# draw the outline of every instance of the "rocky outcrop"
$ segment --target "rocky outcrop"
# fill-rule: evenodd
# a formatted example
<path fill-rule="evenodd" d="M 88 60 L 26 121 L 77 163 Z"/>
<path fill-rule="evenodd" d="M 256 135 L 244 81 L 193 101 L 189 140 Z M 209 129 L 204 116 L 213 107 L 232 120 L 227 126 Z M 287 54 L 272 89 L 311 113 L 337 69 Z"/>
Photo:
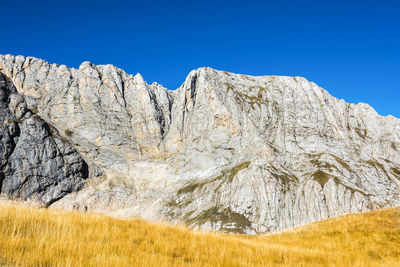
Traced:
<path fill-rule="evenodd" d="M 11 81 L 2 74 L 0 75 L 0 187 L 1 193 L 11 198 L 38 200 L 45 205 L 49 205 L 66 195 L 83 187 L 84 183 L 83 178 L 87 177 L 87 166 L 75 149 L 65 141 L 62 137 L 57 135 L 57 130 L 53 129 L 31 110 L 27 108 L 24 97 L 18 94 Z"/>
<path fill-rule="evenodd" d="M 88 164 L 90 172 L 87 184 L 82 190 L 68 194 L 52 206 L 87 207 L 91 210 L 122 216 L 139 216 L 149 219 L 165 219 L 185 222 L 192 226 L 241 233 L 262 233 L 279 230 L 348 213 L 400 205 L 400 121 L 392 116 L 381 117 L 367 104 L 349 104 L 333 97 L 315 84 L 299 77 L 266 76 L 255 77 L 202 68 L 192 71 L 177 91 L 169 91 L 157 83 L 148 85 L 139 74 L 132 76 L 111 65 L 97 66 L 85 61 L 78 69 L 48 63 L 40 59 L 0 55 L 0 71 L 14 83 L 17 90 L 26 99 L 27 107 L 56 129 L 62 138 L 71 143 Z"/>

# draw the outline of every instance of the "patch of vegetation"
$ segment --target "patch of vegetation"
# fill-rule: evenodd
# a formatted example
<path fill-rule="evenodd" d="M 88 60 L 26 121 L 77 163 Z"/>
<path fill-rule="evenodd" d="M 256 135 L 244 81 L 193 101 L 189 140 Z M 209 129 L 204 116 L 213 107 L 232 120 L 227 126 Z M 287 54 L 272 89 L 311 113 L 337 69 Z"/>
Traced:
<path fill-rule="evenodd" d="M 367 130 L 365 129 L 355 128 L 355 132 L 359 135 L 359 137 L 363 138 L 363 139 L 367 137 Z"/>
<path fill-rule="evenodd" d="M 391 142 L 391 145 L 392 149 L 396 150 L 397 152 L 397 148 L 395 143 L 393 142 Z"/>
<path fill-rule="evenodd" d="M 246 162 L 241 163 L 237 165 L 231 169 L 227 169 L 223 171 L 220 177 L 224 177 L 226 178 L 228 182 L 232 182 L 234 177 L 242 170 L 246 168 L 250 165 L 251 162 L 250 161 L 246 161 Z"/>
<path fill-rule="evenodd" d="M 298 178 L 290 174 L 285 174 L 281 173 L 275 174 L 277 173 L 273 174 L 273 176 L 277 178 L 283 182 L 283 184 L 288 185 L 291 183 L 298 183 Z"/>
<path fill-rule="evenodd" d="M 288 172 L 283 172 L 272 165 L 271 166 L 272 170 L 270 170 L 270 171 L 273 176 L 281 181 L 282 188 L 281 189 L 283 193 L 286 193 L 289 189 L 291 185 L 300 183 L 299 182 L 299 179 L 295 176 L 292 174 Z"/>
<path fill-rule="evenodd" d="M 372 166 L 376 168 L 379 168 L 383 170 L 384 172 L 385 170 L 384 166 L 380 163 L 376 161 L 372 160 L 367 160 L 369 161 L 364 161 L 367 163 Z"/>
<path fill-rule="evenodd" d="M 321 170 L 319 170 L 315 172 L 311 175 L 312 179 L 318 182 L 321 186 L 323 188 L 326 183 L 331 179 L 338 185 L 339 184 L 346 188 L 346 189 L 350 190 L 351 194 L 354 194 L 355 192 L 359 192 L 360 194 L 365 195 L 364 192 L 363 192 L 358 189 L 348 186 L 347 185 L 342 183 L 336 176 L 329 174 Z M 332 165 L 333 166 L 336 168 L 336 166 Z"/>
<path fill-rule="evenodd" d="M 399 178 L 400 176 L 400 168 L 393 168 L 392 166 L 391 170 L 394 175 Z"/>
<path fill-rule="evenodd" d="M 230 90 L 234 90 L 235 88 L 235 86 L 233 86 L 235 85 L 228 83 L 223 84 L 227 87 L 228 91 Z"/>
<path fill-rule="evenodd" d="M 93 177 L 86 179 L 86 182 L 89 186 L 94 187 L 98 186 L 99 185 L 105 181 L 106 180 L 106 176 L 105 175 L 101 175 L 97 177 Z"/>
<path fill-rule="evenodd" d="M 251 227 L 251 222 L 244 216 L 238 213 L 234 212 L 230 208 L 222 209 L 218 207 L 214 207 L 204 211 L 197 216 L 193 218 L 187 220 L 186 223 L 190 224 L 201 225 L 208 222 L 215 223 L 221 222 L 221 230 L 225 232 L 234 233 L 238 233 L 243 234 L 245 228 Z"/>
<path fill-rule="evenodd" d="M 71 137 L 73 136 L 74 132 L 70 130 L 67 129 L 64 131 L 66 136 Z"/>
<path fill-rule="evenodd" d="M 23 123 L 25 121 L 23 119 L 19 119 L 19 120 L 11 118 L 8 118 L 7 121 L 8 124 L 16 123 L 19 124 Z"/>
<path fill-rule="evenodd" d="M 38 107 L 37 106 L 33 106 L 28 109 L 30 110 L 35 114 L 39 113 L 38 112 Z"/>
<path fill-rule="evenodd" d="M 196 188 L 201 187 L 208 183 L 208 182 L 204 181 L 206 182 L 196 183 L 194 183 L 180 189 L 179 189 L 177 193 L 178 195 L 187 193 L 192 192 L 196 189 Z M 209 181 L 212 182 L 213 182 L 213 180 Z"/>
<path fill-rule="evenodd" d="M 116 176 L 112 176 L 111 178 L 110 176 L 107 182 L 108 182 L 108 187 L 111 189 L 116 188 L 114 187 L 121 186 L 126 188 L 130 188 L 130 187 L 127 183 L 125 178 L 124 177 Z"/>
<path fill-rule="evenodd" d="M 44 124 L 45 127 L 49 133 L 52 137 L 57 139 L 64 143 L 69 143 L 69 140 L 68 140 L 64 137 L 60 135 L 58 129 L 53 125 L 50 123 L 46 122 L 42 120 Z"/>
<path fill-rule="evenodd" d="M 265 87 L 257 86 L 253 86 L 249 87 L 249 92 L 253 92 L 254 90 L 255 95 L 251 95 L 235 90 L 235 88 L 232 84 L 228 83 L 225 83 L 225 85 L 228 90 L 229 91 L 233 91 L 236 102 L 242 106 L 242 108 L 244 104 L 248 104 L 253 110 L 255 104 L 259 105 L 264 104 L 268 104 L 268 100 L 267 99 L 263 97 L 263 92 L 267 90 L 266 89 Z"/>
<path fill-rule="evenodd" d="M 338 163 L 350 172 L 352 172 L 352 170 L 350 166 L 340 158 L 334 155 L 331 155 Z"/>
<path fill-rule="evenodd" d="M 336 169 L 339 170 L 339 169 L 337 166 L 327 162 L 323 161 L 320 160 L 321 155 L 324 155 L 322 154 L 318 154 L 310 161 L 312 165 L 318 167 L 318 168 L 322 168 L 326 170 Z M 352 170 L 350 166 L 342 159 L 332 154 L 327 154 L 330 156 L 334 158 L 339 164 L 350 172 L 352 172 Z"/>
<path fill-rule="evenodd" d="M 226 181 L 231 183 L 236 175 L 242 170 L 246 168 L 250 165 L 251 161 L 247 161 L 237 165 L 232 168 L 226 169 L 222 171 L 221 172 L 218 176 L 212 179 L 197 183 L 194 183 L 187 186 L 177 191 L 178 195 L 187 193 L 192 192 L 197 188 L 200 188 L 207 184 L 209 184 L 218 181 Z"/>
<path fill-rule="evenodd" d="M 313 179 L 318 182 L 321 186 L 321 188 L 322 186 L 323 188 L 326 183 L 330 178 L 328 174 L 320 170 L 317 171 L 312 174 Z"/>

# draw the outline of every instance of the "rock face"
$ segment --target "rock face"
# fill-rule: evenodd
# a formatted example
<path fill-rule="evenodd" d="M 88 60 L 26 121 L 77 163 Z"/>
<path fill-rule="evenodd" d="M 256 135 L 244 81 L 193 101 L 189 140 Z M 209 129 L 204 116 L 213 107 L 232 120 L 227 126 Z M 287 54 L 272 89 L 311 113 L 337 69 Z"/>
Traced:
<path fill-rule="evenodd" d="M 242 233 L 267 233 L 349 213 L 400 205 L 400 121 L 392 116 L 381 117 L 367 104 L 349 104 L 333 97 L 315 84 L 299 77 L 262 76 L 258 77 L 234 74 L 203 67 L 192 71 L 177 91 L 169 91 L 157 83 L 147 84 L 139 74 L 132 76 L 111 65 L 97 66 L 85 61 L 78 69 L 48 63 L 36 58 L 6 55 L 0 57 L 0 72 L 15 85 L 19 98 L 25 98 L 27 107 L 45 121 L 31 122 L 36 127 L 44 123 L 54 127 L 58 133 L 62 144 L 71 144 L 87 162 L 86 173 L 90 178 L 81 190 L 69 194 L 52 205 L 60 207 L 86 207 L 90 210 L 125 217 L 136 216 L 156 220 L 183 221 L 195 227 Z M 85 174 L 76 175 L 82 167 L 79 155 L 59 149 L 60 166 L 80 166 L 71 171 L 65 172 L 62 181 L 77 182 L 56 199 L 79 188 Z M 16 192 L 39 191 L 27 184 Z M 23 141 L 36 149 L 45 142 Z M 5 172 L 3 181 L 15 181 L 19 180 Z M 40 176 L 52 181 L 45 173 Z M 15 154 L 16 160 L 23 157 L 19 154 Z M 74 159 L 64 159 L 72 154 Z M 8 110 L 5 104 L 0 110 Z"/>
<path fill-rule="evenodd" d="M 2 74 L 0 74 L 0 183 L 1 193 L 11 198 L 16 198 L 37 200 L 48 206 L 71 192 L 76 191 L 84 185 L 83 178 L 87 177 L 87 165 L 73 147 L 69 144 L 53 129 L 37 115 L 27 108 L 24 97 L 18 94 L 11 81 Z"/>

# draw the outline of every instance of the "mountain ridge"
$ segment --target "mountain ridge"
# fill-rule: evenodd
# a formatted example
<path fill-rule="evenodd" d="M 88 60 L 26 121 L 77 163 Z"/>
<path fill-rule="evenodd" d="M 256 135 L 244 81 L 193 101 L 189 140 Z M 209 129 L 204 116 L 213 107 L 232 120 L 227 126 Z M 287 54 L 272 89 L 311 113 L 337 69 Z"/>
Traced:
<path fill-rule="evenodd" d="M 39 60 L 47 63 L 51 65 L 55 65 L 57 67 L 65 67 L 69 69 L 79 70 L 82 64 L 88 64 L 93 66 L 102 67 L 111 67 L 123 72 L 127 75 L 134 77 L 138 75 L 139 79 L 143 80 L 145 82 L 150 86 L 154 85 L 158 85 L 162 87 L 170 92 L 176 92 L 180 87 L 173 89 L 165 87 L 164 85 L 156 81 L 155 81 L 150 84 L 145 81 L 142 74 L 139 71 L 135 74 L 130 74 L 124 71 L 124 69 L 116 66 L 110 63 L 106 64 L 95 64 L 88 60 L 84 60 L 77 68 L 68 66 L 64 64 L 54 63 L 50 63 L 43 59 L 32 56 L 27 56 L 19 55 L 15 56 L 11 54 L 0 54 L 0 56 L 5 57 L 21 57 L 27 60 L 31 59 L 35 60 Z M 220 72 L 225 73 L 229 75 L 236 75 L 247 76 L 256 78 L 271 77 L 277 77 L 299 79 L 304 79 L 308 82 L 313 83 L 318 86 L 316 83 L 303 76 L 273 75 L 255 75 L 239 73 L 217 69 L 211 67 L 203 66 L 190 70 L 186 78 L 190 75 L 190 73 L 195 71 L 199 71 L 203 69 L 207 70 L 207 69 Z M 366 105 L 373 109 L 379 116 L 386 117 L 392 117 L 398 119 L 397 117 L 391 114 L 386 115 L 382 115 L 377 112 L 371 105 L 365 102 L 352 103 L 342 98 L 337 97 L 332 95 L 335 99 L 342 100 L 352 105 Z M 320 88 L 330 94 L 329 91 L 321 87 Z"/>
<path fill-rule="evenodd" d="M 303 78 L 279 76 L 252 76 L 218 71 L 207 67 L 199 68 L 190 72 L 181 87 L 173 91 L 158 84 L 148 84 L 140 74 L 133 76 L 111 65 L 96 66 L 84 61 L 78 69 L 48 63 L 40 59 L 8 56 L 0 56 L 0 71 L 11 80 L 19 94 L 25 98 L 28 108 L 58 131 L 61 136 L 78 151 L 89 167 L 88 177 L 85 188 L 68 194 L 52 206 L 75 207 L 127 217 L 137 216 L 153 220 L 167 219 L 175 222 L 184 221 L 192 226 L 230 232 L 261 233 L 279 230 L 348 213 L 399 205 L 400 171 L 400 121 L 392 116 L 380 117 L 373 108 L 365 103 L 349 104 L 332 96 L 325 90 Z"/>

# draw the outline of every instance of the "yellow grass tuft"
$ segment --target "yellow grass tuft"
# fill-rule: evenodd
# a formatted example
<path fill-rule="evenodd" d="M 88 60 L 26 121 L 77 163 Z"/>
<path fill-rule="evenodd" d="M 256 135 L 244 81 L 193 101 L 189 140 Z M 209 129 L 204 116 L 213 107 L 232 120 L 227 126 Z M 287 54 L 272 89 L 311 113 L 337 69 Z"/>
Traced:
<path fill-rule="evenodd" d="M 0 265 L 35 266 L 201 266 L 384 266 L 400 266 L 400 209 L 396 208 L 342 217 L 312 224 L 281 233 L 265 236 L 255 236 L 233 235 L 200 231 L 193 231 L 183 228 L 150 223 L 140 220 L 124 221 L 100 215 L 88 214 L 23 207 L 17 205 L 1 204 L 0 209 Z"/>

